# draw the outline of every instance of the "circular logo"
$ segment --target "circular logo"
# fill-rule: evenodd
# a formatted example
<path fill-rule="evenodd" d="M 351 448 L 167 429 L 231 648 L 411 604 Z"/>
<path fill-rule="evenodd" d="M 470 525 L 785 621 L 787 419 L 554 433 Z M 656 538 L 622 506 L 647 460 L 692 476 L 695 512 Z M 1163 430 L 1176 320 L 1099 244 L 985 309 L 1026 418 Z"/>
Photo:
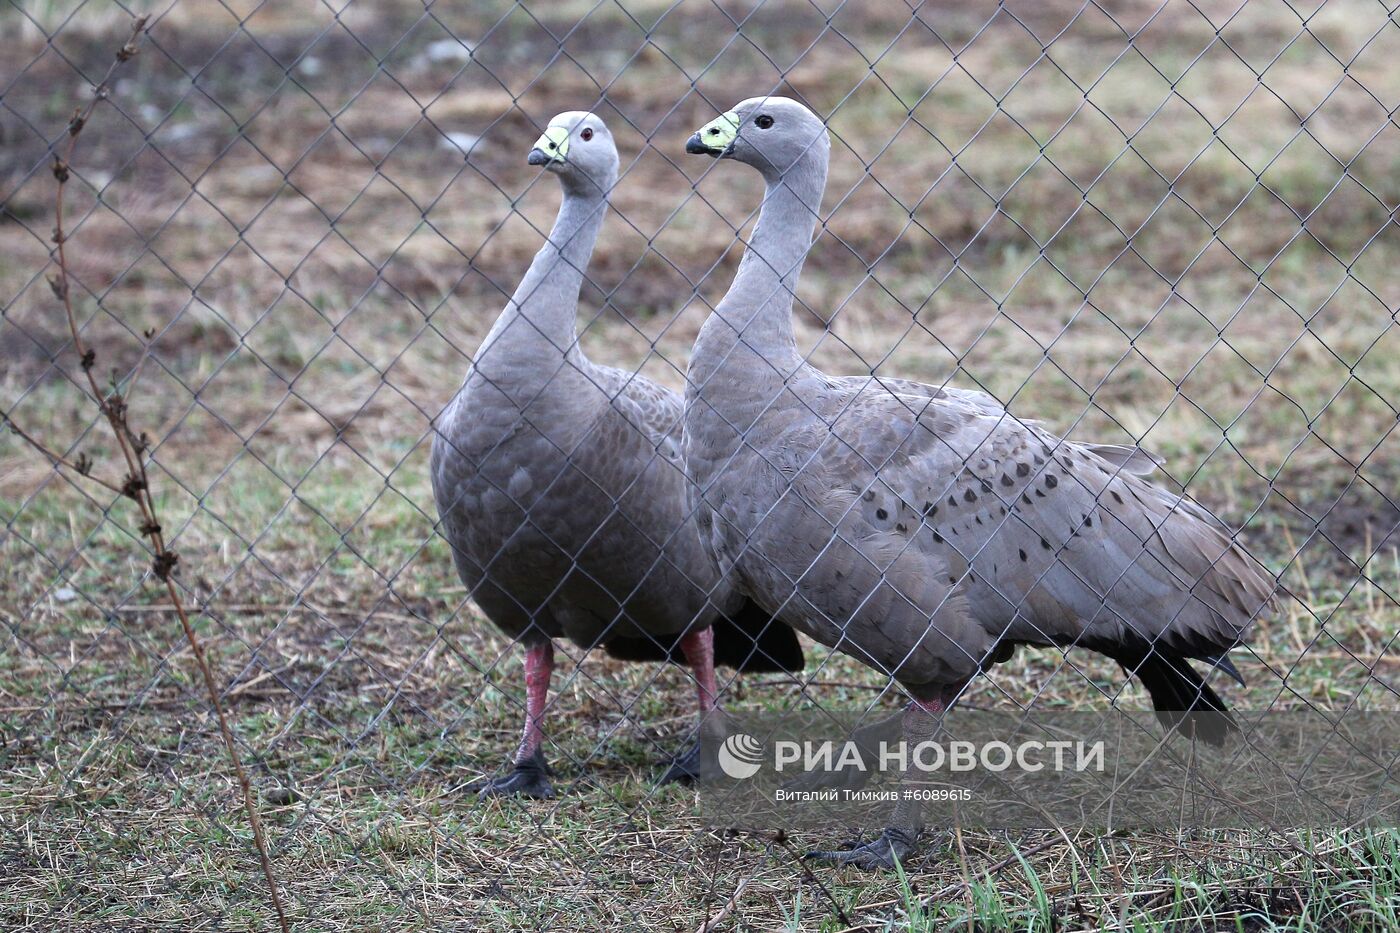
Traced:
<path fill-rule="evenodd" d="M 761 768 L 762 743 L 750 734 L 736 733 L 727 737 L 718 750 L 717 757 L 721 770 L 728 776 L 735 779 L 745 779 L 753 777 Z"/>

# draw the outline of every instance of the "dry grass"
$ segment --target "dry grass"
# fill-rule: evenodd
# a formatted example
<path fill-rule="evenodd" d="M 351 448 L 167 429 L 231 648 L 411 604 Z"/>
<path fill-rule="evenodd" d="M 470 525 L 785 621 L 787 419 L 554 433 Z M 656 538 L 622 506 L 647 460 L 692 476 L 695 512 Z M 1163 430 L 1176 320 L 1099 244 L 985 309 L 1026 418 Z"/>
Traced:
<path fill-rule="evenodd" d="M 801 289 L 800 337 L 823 367 L 973 384 L 1077 437 L 1142 440 L 1189 490 L 1244 532 L 1296 595 L 1239 664 L 1252 683 L 1237 706 L 1394 707 L 1397 564 L 1396 442 L 1400 171 L 1398 27 L 1374 4 L 1333 0 L 1313 17 L 1280 4 L 1201 4 L 1225 40 L 1187 3 L 1104 5 L 1012 3 L 981 33 L 996 4 L 928 4 L 914 23 L 903 3 L 847 4 L 831 20 L 807 3 L 771 0 L 736 28 L 713 4 L 472 5 L 350 4 L 336 23 L 328 11 L 181 0 L 85 135 L 73 256 L 100 368 L 123 378 L 156 330 L 133 420 L 158 439 L 153 476 L 189 591 L 263 794 L 286 897 L 302 928 L 560 927 L 693 929 L 743 887 L 724 929 L 942 928 L 972 910 L 988 928 L 1139 926 L 1346 928 L 1395 916 L 1395 838 L 1237 834 L 1198 839 L 984 835 L 929 840 L 907 881 L 805 870 L 793 857 L 809 840 L 715 835 L 696 820 L 690 794 L 648 783 L 689 726 L 686 685 L 675 671 L 588 658 L 561 688 L 552 739 L 562 795 L 552 803 L 479 805 L 461 787 L 502 760 L 518 723 L 517 661 L 464 600 L 432 525 L 426 430 L 549 223 L 558 195 L 521 157 L 553 111 L 605 103 L 627 167 L 585 297 L 587 351 L 678 385 L 704 303 L 724 293 L 737 258 L 732 236 L 756 205 L 756 178 L 680 156 L 684 137 L 715 109 L 786 82 L 830 117 L 837 139 L 824 229 Z M 9 928 L 263 929 L 268 921 L 230 780 L 174 622 L 145 586 L 130 514 L 64 482 L 8 436 L 0 439 L 0 820 L 8 869 L 0 883 L 0 913 Z M 0 116 L 0 403 L 26 430 L 110 464 L 43 281 L 53 191 L 42 155 L 84 90 L 74 71 L 109 55 L 112 22 L 85 7 L 48 48 L 40 37 L 73 7 L 60 1 L 2 13 Z M 1120 682 L 1110 667 L 1030 652 L 976 687 L 977 701 L 1102 705 Z M 871 674 L 834 658 L 809 696 L 837 706 L 869 703 Z M 808 701 L 791 683 L 747 680 L 730 702 L 777 708 Z M 472 62 L 428 57 L 447 29 L 478 44 Z M 469 160 L 444 133 L 480 135 Z M 938 894 L 930 916 L 907 907 Z"/>

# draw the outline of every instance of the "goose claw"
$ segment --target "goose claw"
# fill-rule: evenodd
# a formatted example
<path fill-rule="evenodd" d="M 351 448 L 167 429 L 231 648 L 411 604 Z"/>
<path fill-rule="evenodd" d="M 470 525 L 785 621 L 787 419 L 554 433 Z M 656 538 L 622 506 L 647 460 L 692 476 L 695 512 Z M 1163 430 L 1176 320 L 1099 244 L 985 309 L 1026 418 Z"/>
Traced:
<path fill-rule="evenodd" d="M 913 850 L 913 841 L 908 834 L 896 829 L 886 828 L 875 839 L 862 843 L 855 841 L 845 844 L 839 850 L 813 851 L 804 854 L 805 860 L 828 861 L 840 865 L 851 865 L 868 870 L 894 870 L 897 864 Z"/>
<path fill-rule="evenodd" d="M 510 772 L 474 783 L 468 789 L 473 790 L 481 797 L 527 797 L 537 799 L 548 799 L 554 796 L 553 788 L 548 778 L 549 770 L 541 753 L 537 751 L 531 757 L 516 762 Z"/>
<path fill-rule="evenodd" d="M 672 783 L 679 783 L 686 785 L 694 783 L 700 776 L 700 744 L 695 744 L 682 754 L 674 759 L 667 770 L 658 781 L 658 785 L 664 785 Z"/>

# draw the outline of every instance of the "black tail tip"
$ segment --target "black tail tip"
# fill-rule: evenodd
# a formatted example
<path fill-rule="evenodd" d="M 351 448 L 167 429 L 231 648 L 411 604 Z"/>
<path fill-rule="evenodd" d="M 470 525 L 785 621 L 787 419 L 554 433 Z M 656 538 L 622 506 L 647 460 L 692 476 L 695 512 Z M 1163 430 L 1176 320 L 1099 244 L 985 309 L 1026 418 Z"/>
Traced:
<path fill-rule="evenodd" d="M 729 666 L 740 672 L 800 673 L 805 665 L 804 653 L 795 631 L 784 623 L 774 618 L 750 601 L 746 601 L 742 608 L 731 617 L 722 617 L 714 623 L 715 661 L 717 665 Z"/>
<path fill-rule="evenodd" d="M 1145 655 L 1118 661 L 1139 678 L 1148 691 L 1159 720 L 1164 727 L 1190 739 L 1196 739 L 1216 747 L 1223 746 L 1232 732 L 1238 732 L 1238 725 L 1225 703 L 1184 657 L 1166 654 L 1157 649 L 1148 649 Z"/>

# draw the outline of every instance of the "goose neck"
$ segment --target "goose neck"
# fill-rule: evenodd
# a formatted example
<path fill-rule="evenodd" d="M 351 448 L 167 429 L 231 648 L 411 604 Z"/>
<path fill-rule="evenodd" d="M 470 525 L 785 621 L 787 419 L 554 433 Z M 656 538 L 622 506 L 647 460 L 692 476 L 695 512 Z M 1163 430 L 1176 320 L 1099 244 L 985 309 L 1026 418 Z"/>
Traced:
<path fill-rule="evenodd" d="M 552 357 L 577 355 L 576 326 L 577 303 L 585 276 L 608 205 L 605 187 L 564 185 L 564 199 L 546 242 L 537 253 L 506 308 L 491 330 L 478 353 L 478 367 L 487 362 L 489 351 L 517 347 L 533 354 L 543 352 Z"/>
<path fill-rule="evenodd" d="M 716 369 L 726 364 L 756 363 L 786 377 L 801 364 L 792 324 L 792 309 L 796 286 L 812 243 L 826 177 L 825 153 L 814 153 L 781 175 L 768 178 L 761 213 L 729 291 L 706 323 L 696 348 L 696 357 L 713 356 L 710 361 L 701 360 L 702 367 Z"/>

